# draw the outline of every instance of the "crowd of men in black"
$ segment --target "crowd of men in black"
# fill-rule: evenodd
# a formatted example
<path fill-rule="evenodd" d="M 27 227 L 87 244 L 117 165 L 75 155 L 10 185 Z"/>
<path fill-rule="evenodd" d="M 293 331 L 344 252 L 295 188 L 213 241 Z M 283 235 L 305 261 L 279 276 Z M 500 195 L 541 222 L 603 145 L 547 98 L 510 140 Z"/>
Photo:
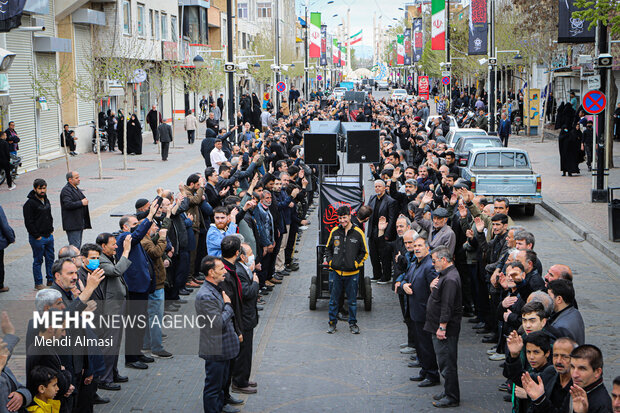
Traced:
<path fill-rule="evenodd" d="M 561 263 L 550 266 L 544 275 L 532 233 L 512 222 L 508 199 L 490 200 L 472 193 L 460 177 L 454 155 L 445 145 L 446 118 L 437 120 L 429 132 L 424 125 L 428 112 L 426 102 L 377 100 L 370 95 L 357 114 L 380 130 L 381 162 L 371 166 L 375 193 L 370 199 L 364 217 L 358 215 L 356 225 L 366 225 L 374 282 L 392 286 L 399 299 L 408 337 L 399 350 L 412 358 L 409 366 L 422 368 L 412 379 L 424 387 L 439 385 L 440 373 L 445 382 L 444 391 L 434 397 L 435 407 L 454 407 L 460 404 L 457 358 L 462 316 L 472 317 L 467 321 L 494 347 L 488 351 L 491 360 L 502 361 L 505 380 L 499 389 L 509 393 L 514 409 L 521 411 L 553 411 L 611 412 L 611 400 L 603 383 L 603 355 L 596 346 L 586 344 L 584 323 L 577 307 L 571 269 Z M 201 330 L 199 355 L 205 360 L 204 412 L 237 411 L 234 405 L 242 402 L 230 392 L 256 394 L 258 384 L 251 380 L 252 338 L 265 297 L 288 275 L 300 268 L 294 257 L 295 244 L 305 224 L 317 187 L 315 167 L 303 163 L 302 138 L 311 120 L 354 120 L 346 102 L 326 101 L 309 102 L 292 114 L 271 119 L 272 125 L 259 135 L 244 124 L 242 132 L 208 129 L 200 148 L 206 164 L 205 172 L 192 174 L 176 189 L 156 189 L 152 200 L 138 199 L 135 213 L 121 217 L 118 230 L 97 235 L 92 243 L 82 244 L 82 232 L 90 227 L 88 201 L 79 189 L 79 174 L 70 171 L 61 204 L 64 225 L 72 244 L 62 248 L 47 274 L 48 289 L 39 284 L 35 306 L 40 313 L 70 310 L 149 315 L 149 328 L 126 329 L 125 366 L 144 370 L 155 358 L 173 357 L 163 346 L 165 334 L 150 322 L 180 308 L 197 288 L 195 307 L 198 314 L 217 316 L 219 331 Z M 62 411 L 92 411 L 94 402 L 106 402 L 96 394 L 97 388 L 117 391 L 128 378 L 120 375 L 117 366 L 122 328 L 94 331 L 73 329 L 31 328 L 27 340 L 27 386 L 20 385 L 5 364 L 17 340 L 7 314 L 2 315 L 0 404 L 13 411 L 33 403 L 45 409 L 51 403 Z M 98 358 L 90 347 L 59 355 L 52 346 L 35 352 L 34 337 L 59 338 L 66 336 L 118 337 Z M 31 212 L 29 234 L 48 239 L 53 229 L 45 181 L 36 179 L 30 197 L 44 206 Z M 614 381 L 614 409 L 620 410 L 620 378 Z"/>

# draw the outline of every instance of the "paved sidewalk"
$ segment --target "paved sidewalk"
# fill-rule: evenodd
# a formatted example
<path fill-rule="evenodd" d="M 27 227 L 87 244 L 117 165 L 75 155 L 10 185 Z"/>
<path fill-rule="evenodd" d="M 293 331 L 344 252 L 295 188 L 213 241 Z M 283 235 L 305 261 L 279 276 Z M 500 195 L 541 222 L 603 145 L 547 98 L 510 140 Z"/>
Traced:
<path fill-rule="evenodd" d="M 581 174 L 570 177 L 563 177 L 560 168 L 558 140 L 546 138 L 543 143 L 539 137 L 511 136 L 510 141 L 510 146 L 526 149 L 532 161 L 534 170 L 542 176 L 543 207 L 566 224 L 580 236 L 589 242 L 615 262 L 620 263 L 620 243 L 609 242 L 608 203 L 591 203 L 592 174 L 587 171 L 586 162 L 580 164 Z M 609 171 L 609 187 L 620 186 L 620 168 L 614 168 Z M 620 143 L 614 143 L 614 165 L 620 165 Z"/>

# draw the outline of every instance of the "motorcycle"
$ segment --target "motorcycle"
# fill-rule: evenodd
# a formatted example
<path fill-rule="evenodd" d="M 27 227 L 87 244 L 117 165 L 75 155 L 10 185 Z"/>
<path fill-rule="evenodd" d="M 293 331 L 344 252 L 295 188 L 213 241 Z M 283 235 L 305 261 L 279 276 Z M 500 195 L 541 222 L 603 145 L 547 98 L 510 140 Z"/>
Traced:
<path fill-rule="evenodd" d="M 201 109 L 198 119 L 199 122 L 201 123 L 205 122 L 207 118 L 208 112 L 204 106 Z"/>
<path fill-rule="evenodd" d="M 475 113 L 473 110 L 469 110 L 466 115 L 462 120 L 461 124 L 460 125 L 461 128 L 474 128 L 476 125 L 476 120 Z"/>
<path fill-rule="evenodd" d="M 514 134 L 519 135 L 519 132 L 524 129 L 522 120 L 520 116 L 515 116 L 514 121 L 512 125 L 513 131 Z"/>
<path fill-rule="evenodd" d="M 103 152 L 108 151 L 109 147 L 107 132 L 103 129 L 97 129 L 94 121 L 91 121 L 91 128 L 93 128 L 92 141 L 91 139 L 92 147 L 92 152 L 96 154 L 100 150 Z M 99 147 L 97 147 L 97 133 L 99 136 Z"/>
<path fill-rule="evenodd" d="M 22 165 L 21 161 L 21 157 L 17 156 L 18 155 L 11 154 L 10 157 L 10 171 L 13 183 L 16 179 L 18 174 L 17 175 L 18 168 Z M 0 185 L 4 183 L 6 179 L 5 171 L 4 170 L 0 170 Z"/>

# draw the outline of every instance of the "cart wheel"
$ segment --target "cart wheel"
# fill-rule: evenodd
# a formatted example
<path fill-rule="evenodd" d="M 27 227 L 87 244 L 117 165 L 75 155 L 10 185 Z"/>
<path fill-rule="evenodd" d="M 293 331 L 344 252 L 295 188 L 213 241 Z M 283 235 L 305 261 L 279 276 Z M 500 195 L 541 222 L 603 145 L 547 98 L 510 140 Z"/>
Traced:
<path fill-rule="evenodd" d="M 372 290 L 370 277 L 365 277 L 364 280 L 365 291 L 364 300 L 364 310 L 367 311 L 371 311 L 372 305 Z"/>
<path fill-rule="evenodd" d="M 534 216 L 535 212 L 535 204 L 527 204 L 526 206 L 525 204 L 524 211 L 526 216 Z"/>
<path fill-rule="evenodd" d="M 312 310 L 316 310 L 317 296 L 318 291 L 317 288 L 317 277 L 313 276 L 311 280 L 310 290 L 309 303 L 309 309 Z"/>

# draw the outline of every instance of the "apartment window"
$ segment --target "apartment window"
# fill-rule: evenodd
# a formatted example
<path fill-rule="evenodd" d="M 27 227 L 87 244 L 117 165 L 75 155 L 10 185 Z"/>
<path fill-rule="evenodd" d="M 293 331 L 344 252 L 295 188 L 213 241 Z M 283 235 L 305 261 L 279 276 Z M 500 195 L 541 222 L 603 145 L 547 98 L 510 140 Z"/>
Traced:
<path fill-rule="evenodd" d="M 257 2 L 257 14 L 259 18 L 271 18 L 271 3 L 267 3 L 263 2 L 263 3 L 259 2 L 258 4 Z"/>
<path fill-rule="evenodd" d="M 168 24 L 167 15 L 163 13 L 161 13 L 161 39 L 164 40 L 168 40 Z"/>
<path fill-rule="evenodd" d="M 175 16 L 171 16 L 171 39 L 172 41 L 176 41 L 178 40 L 177 31 L 177 17 Z"/>
<path fill-rule="evenodd" d="M 155 38 L 155 33 L 156 27 L 154 17 L 154 12 L 151 8 L 149 11 L 149 18 L 150 30 L 151 30 L 150 34 L 152 38 Z"/>
<path fill-rule="evenodd" d="M 238 12 L 237 17 L 247 19 L 248 17 L 248 4 L 246 3 L 238 3 Z"/>
<path fill-rule="evenodd" d="M 155 11 L 154 28 L 155 34 L 155 38 L 156 40 L 160 40 L 160 36 L 159 17 L 159 11 Z"/>
<path fill-rule="evenodd" d="M 124 2 L 123 0 L 123 30 L 124 34 L 131 34 L 131 5 L 129 1 L 125 0 Z"/>
<path fill-rule="evenodd" d="M 144 36 L 145 34 L 144 22 L 145 16 L 145 6 L 141 4 L 138 4 L 137 9 L 137 31 L 139 36 Z"/>

